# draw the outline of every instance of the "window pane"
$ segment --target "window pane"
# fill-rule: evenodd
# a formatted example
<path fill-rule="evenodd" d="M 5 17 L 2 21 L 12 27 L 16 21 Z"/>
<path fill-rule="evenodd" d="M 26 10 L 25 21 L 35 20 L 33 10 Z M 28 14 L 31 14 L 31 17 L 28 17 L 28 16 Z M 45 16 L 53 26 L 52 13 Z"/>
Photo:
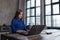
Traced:
<path fill-rule="evenodd" d="M 30 16 L 30 9 L 28 9 L 27 12 L 27 16 Z"/>
<path fill-rule="evenodd" d="M 45 10 L 46 14 L 47 15 L 51 15 L 51 5 L 45 7 L 46 11 Z"/>
<path fill-rule="evenodd" d="M 30 1 L 27 1 L 27 8 L 30 8 Z"/>
<path fill-rule="evenodd" d="M 36 0 L 36 6 L 40 6 L 40 0 Z"/>
<path fill-rule="evenodd" d="M 51 0 L 45 0 L 45 4 L 51 4 Z"/>
<path fill-rule="evenodd" d="M 59 4 L 55 4 L 54 6 L 53 4 L 53 14 L 59 14 Z"/>
<path fill-rule="evenodd" d="M 31 0 L 31 7 L 34 7 L 35 5 L 35 0 Z"/>
<path fill-rule="evenodd" d="M 31 17 L 30 20 L 30 25 L 35 25 L 35 17 Z"/>
<path fill-rule="evenodd" d="M 57 2 L 59 2 L 59 0 L 52 0 L 52 3 Z"/>
<path fill-rule="evenodd" d="M 31 18 L 27 17 L 27 25 L 31 24 L 30 23 L 30 19 Z"/>
<path fill-rule="evenodd" d="M 36 17 L 36 25 L 40 25 L 40 17 Z"/>
<path fill-rule="evenodd" d="M 60 27 L 60 15 L 54 15 L 53 18 L 53 27 Z"/>
<path fill-rule="evenodd" d="M 31 16 L 34 16 L 35 14 L 35 9 L 31 9 Z"/>
<path fill-rule="evenodd" d="M 51 28 L 51 16 L 46 16 L 46 26 L 50 26 Z"/>
<path fill-rule="evenodd" d="M 36 9 L 36 16 L 40 16 L 40 7 L 39 7 L 37 8 Z"/>

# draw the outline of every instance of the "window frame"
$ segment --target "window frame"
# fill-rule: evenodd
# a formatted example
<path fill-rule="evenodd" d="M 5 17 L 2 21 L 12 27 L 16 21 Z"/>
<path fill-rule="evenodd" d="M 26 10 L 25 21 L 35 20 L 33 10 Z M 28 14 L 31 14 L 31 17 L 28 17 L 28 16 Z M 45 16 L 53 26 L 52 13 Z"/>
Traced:
<path fill-rule="evenodd" d="M 46 4 L 48 5 L 45 4 L 45 0 L 44 0 L 44 23 L 46 26 L 46 19 L 45 21 L 46 16 L 51 16 L 51 26 L 47 26 L 47 28 L 51 29 L 51 28 L 55 29 L 60 28 L 60 27 L 53 27 L 53 15 L 60 15 L 60 0 L 59 1 L 59 2 L 52 3 L 52 0 L 51 0 L 51 4 Z M 54 4 L 59 4 L 59 14 L 53 14 L 53 5 L 56 5 Z M 46 15 L 45 9 L 46 10 L 45 6 L 47 6 L 50 5 L 51 5 L 51 15 Z"/>
<path fill-rule="evenodd" d="M 31 7 L 31 2 L 30 2 L 30 8 L 27 8 L 27 1 L 29 1 L 29 0 L 26 0 L 26 25 L 27 25 L 27 18 L 29 17 L 27 16 L 27 10 L 30 9 L 30 15 L 31 15 L 31 9 L 35 9 L 35 16 L 29 16 L 31 18 L 31 17 L 35 17 L 35 25 L 38 25 L 36 24 L 36 17 L 40 17 L 40 16 L 36 16 L 36 8 L 40 7 L 40 6 L 36 6 L 36 0 L 35 0 L 35 6 L 34 7 Z M 32 1 L 30 0 L 30 1 Z M 30 25 L 30 24 L 29 25 Z"/>

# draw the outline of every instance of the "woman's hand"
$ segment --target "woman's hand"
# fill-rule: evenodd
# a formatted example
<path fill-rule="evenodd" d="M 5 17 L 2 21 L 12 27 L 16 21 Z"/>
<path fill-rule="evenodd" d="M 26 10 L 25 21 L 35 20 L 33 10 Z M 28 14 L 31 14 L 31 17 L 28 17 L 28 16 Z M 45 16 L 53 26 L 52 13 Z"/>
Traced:
<path fill-rule="evenodd" d="M 29 31 L 31 30 L 26 30 Z"/>
<path fill-rule="evenodd" d="M 23 33 L 28 31 L 21 30 L 17 30 L 18 33 Z"/>

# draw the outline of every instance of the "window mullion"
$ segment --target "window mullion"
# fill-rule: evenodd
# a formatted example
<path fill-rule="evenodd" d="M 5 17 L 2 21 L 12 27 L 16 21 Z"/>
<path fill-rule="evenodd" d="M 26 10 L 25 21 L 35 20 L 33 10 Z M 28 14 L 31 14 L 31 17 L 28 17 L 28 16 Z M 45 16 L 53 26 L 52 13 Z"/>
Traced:
<path fill-rule="evenodd" d="M 35 26 L 36 24 L 36 0 L 35 1 Z"/>
<path fill-rule="evenodd" d="M 53 20 L 52 15 L 53 17 L 52 13 L 53 15 L 53 7 L 52 0 L 51 1 L 51 28 L 53 25 Z"/>
<path fill-rule="evenodd" d="M 59 15 L 60 13 L 60 0 L 59 1 Z"/>

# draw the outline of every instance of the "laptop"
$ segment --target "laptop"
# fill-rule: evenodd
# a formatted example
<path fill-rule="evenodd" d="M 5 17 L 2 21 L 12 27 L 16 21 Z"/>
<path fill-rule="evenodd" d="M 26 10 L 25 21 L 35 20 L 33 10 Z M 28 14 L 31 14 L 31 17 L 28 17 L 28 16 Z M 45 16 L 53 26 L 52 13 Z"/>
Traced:
<path fill-rule="evenodd" d="M 22 34 L 26 36 L 32 35 L 35 35 L 40 34 L 45 27 L 45 25 L 33 25 L 29 32 L 26 32 Z"/>

